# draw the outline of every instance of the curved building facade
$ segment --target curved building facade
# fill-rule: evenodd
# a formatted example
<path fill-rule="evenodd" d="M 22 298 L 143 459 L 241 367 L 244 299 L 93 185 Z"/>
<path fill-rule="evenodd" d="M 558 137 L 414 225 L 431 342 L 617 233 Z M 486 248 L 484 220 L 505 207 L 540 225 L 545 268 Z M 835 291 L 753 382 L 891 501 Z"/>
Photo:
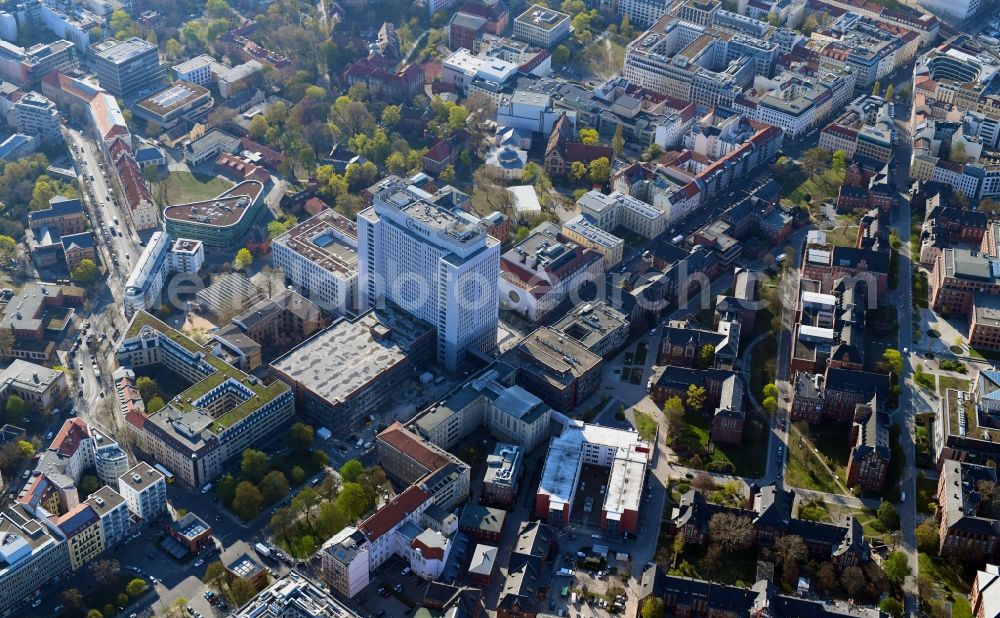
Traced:
<path fill-rule="evenodd" d="M 210 247 L 232 247 L 238 245 L 254 223 L 260 211 L 263 200 L 264 186 L 259 180 L 245 180 L 213 199 L 167 207 L 163 212 L 167 231 L 172 237 L 181 237 L 200 241 Z"/>

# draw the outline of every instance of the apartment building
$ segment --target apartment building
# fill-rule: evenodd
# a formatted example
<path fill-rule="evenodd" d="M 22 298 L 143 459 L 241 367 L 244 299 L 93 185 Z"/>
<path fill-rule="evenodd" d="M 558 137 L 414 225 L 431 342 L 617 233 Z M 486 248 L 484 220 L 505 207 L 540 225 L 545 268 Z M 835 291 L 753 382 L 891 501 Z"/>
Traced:
<path fill-rule="evenodd" d="M 279 578 L 259 592 L 234 614 L 235 618 L 360 618 L 359 614 L 304 575 L 293 570 L 288 574 Z"/>
<path fill-rule="evenodd" d="M 495 447 L 493 453 L 487 457 L 487 468 L 484 476 L 482 497 L 488 504 L 509 506 L 513 504 L 517 491 L 519 482 L 523 473 L 523 463 L 524 449 L 516 445 L 498 442 Z"/>
<path fill-rule="evenodd" d="M 9 612 L 23 600 L 56 577 L 68 573 L 71 568 L 67 542 L 50 531 L 43 523 L 16 507 L 9 507 L 0 512 L 0 544 L 2 560 L 0 564 L 0 611 Z"/>
<path fill-rule="evenodd" d="M 841 110 L 854 94 L 855 76 L 850 70 L 822 66 L 818 72 L 810 73 L 801 66 L 795 71 L 784 70 L 771 78 L 759 76 L 754 79 L 753 89 L 734 98 L 733 108 L 739 113 L 751 119 L 777 127 L 783 131 L 788 138 L 796 138 L 820 126 L 833 113 Z"/>
<path fill-rule="evenodd" d="M 163 474 L 145 462 L 141 462 L 118 478 L 118 489 L 130 513 L 145 522 L 150 522 L 167 513 L 166 481 Z"/>
<path fill-rule="evenodd" d="M 890 104 L 879 96 L 869 94 L 860 96 L 852 101 L 844 112 L 824 128 L 820 134 L 818 146 L 832 153 L 838 150 L 843 150 L 849 161 L 856 155 L 886 164 L 892 156 L 893 139 L 895 134 L 893 116 L 890 112 Z"/>

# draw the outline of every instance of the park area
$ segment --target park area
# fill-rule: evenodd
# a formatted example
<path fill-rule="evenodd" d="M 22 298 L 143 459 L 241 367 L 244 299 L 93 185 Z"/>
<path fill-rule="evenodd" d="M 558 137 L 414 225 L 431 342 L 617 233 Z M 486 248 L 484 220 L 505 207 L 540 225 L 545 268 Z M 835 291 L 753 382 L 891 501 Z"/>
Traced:
<path fill-rule="evenodd" d="M 181 204 L 198 201 L 212 199 L 233 186 L 231 182 L 221 177 L 202 174 L 197 174 L 186 171 L 169 171 L 165 183 L 166 196 L 171 204 Z"/>

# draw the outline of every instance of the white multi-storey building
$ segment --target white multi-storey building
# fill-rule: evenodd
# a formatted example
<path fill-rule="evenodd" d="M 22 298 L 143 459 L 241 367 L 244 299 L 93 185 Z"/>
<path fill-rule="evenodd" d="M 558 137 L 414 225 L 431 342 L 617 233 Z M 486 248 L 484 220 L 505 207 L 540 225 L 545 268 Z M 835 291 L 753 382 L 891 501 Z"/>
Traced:
<path fill-rule="evenodd" d="M 202 241 L 180 238 L 173 242 L 168 232 L 158 231 L 153 233 L 143 252 L 130 273 L 125 285 L 123 303 L 125 315 L 130 316 L 138 311 L 154 308 L 159 304 L 164 286 L 168 275 L 175 272 L 198 273 L 204 262 L 204 249 Z"/>
<path fill-rule="evenodd" d="M 192 58 L 173 66 L 172 69 L 175 81 L 186 81 L 195 84 L 207 87 L 213 80 L 212 73 L 212 69 L 216 62 L 212 57 L 206 54 L 203 54 Z"/>
<path fill-rule="evenodd" d="M 60 137 L 60 123 L 61 117 L 54 102 L 42 95 L 32 91 L 23 95 L 13 106 L 16 126 L 19 132 L 30 135 L 37 135 L 44 139 L 52 139 Z"/>
<path fill-rule="evenodd" d="M 202 242 L 198 240 L 179 238 L 172 245 L 168 257 L 168 265 L 170 272 L 197 273 L 201 268 L 205 259 L 204 247 Z"/>
<path fill-rule="evenodd" d="M 567 14 L 538 5 L 534 5 L 516 18 L 513 24 L 513 38 L 523 41 L 529 44 L 548 49 L 570 35 L 571 17 Z"/>
<path fill-rule="evenodd" d="M 123 308 L 126 315 L 131 315 L 136 311 L 148 309 L 158 303 L 161 296 L 166 269 L 164 267 L 170 247 L 170 238 L 166 232 L 158 231 L 153 234 L 129 275 L 124 288 Z"/>
<path fill-rule="evenodd" d="M 130 512 L 144 521 L 148 522 L 167 511 L 166 481 L 162 474 L 145 462 L 141 462 L 123 475 L 118 479 L 119 493 L 123 497 Z"/>
<path fill-rule="evenodd" d="M 358 214 L 358 253 L 360 304 L 363 311 L 389 300 L 437 329 L 437 359 L 449 370 L 457 369 L 465 353 L 472 350 L 487 352 L 495 348 L 499 306 L 497 283 L 499 276 L 500 242 L 488 235 L 486 226 L 474 223 L 429 200 L 429 194 L 400 180 L 386 184 L 374 197 L 373 205 Z"/>
<path fill-rule="evenodd" d="M 324 309 L 343 315 L 356 312 L 358 263 L 357 244 L 357 224 L 329 208 L 293 227 L 272 242 L 273 260 L 300 293 Z"/>
<path fill-rule="evenodd" d="M 634 27 L 647 27 L 651 25 L 666 14 L 671 4 L 670 0 L 619 0 L 617 3 L 617 10 L 620 15 L 629 17 L 630 24 Z"/>

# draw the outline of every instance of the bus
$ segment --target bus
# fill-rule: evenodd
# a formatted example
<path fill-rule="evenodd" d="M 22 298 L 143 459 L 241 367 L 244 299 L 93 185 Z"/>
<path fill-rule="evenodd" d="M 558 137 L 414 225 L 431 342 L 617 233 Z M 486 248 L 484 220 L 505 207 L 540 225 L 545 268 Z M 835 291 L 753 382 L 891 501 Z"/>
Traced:
<path fill-rule="evenodd" d="M 155 464 L 154 468 L 158 471 L 164 476 L 167 483 L 174 483 L 174 475 L 170 471 L 160 464 Z"/>

